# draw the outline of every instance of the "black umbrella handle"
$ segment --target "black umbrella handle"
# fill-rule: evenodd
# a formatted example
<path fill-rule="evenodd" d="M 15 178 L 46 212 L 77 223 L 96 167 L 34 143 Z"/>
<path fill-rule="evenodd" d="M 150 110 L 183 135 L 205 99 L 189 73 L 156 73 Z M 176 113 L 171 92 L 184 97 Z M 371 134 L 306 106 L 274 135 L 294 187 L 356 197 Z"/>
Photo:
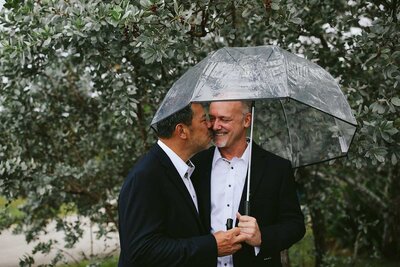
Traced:
<path fill-rule="evenodd" d="M 245 201 L 244 214 L 245 215 L 249 216 L 250 214 L 250 201 Z"/>
<path fill-rule="evenodd" d="M 233 228 L 233 219 L 229 218 L 228 217 L 226 224 L 226 229 L 229 230 Z"/>

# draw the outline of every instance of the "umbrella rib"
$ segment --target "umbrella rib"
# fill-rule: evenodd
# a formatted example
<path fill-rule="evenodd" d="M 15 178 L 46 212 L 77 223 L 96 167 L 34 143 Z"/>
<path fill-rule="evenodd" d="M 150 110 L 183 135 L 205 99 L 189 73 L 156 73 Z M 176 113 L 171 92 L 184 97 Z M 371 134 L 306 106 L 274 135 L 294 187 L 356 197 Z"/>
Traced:
<path fill-rule="evenodd" d="M 200 83 L 200 79 L 198 78 L 194 87 L 191 99 L 190 98 L 190 102 L 192 102 L 194 97 L 197 95 L 201 88 L 198 87 L 199 83 Z M 194 66 L 193 65 L 193 69 L 195 67 L 199 68 L 201 73 L 199 75 L 200 78 L 202 74 L 203 74 L 205 69 L 207 69 L 208 63 L 204 68 L 202 71 L 199 66 L 204 60 L 204 62 L 209 58 L 211 58 L 214 54 L 215 53 L 211 54 Z"/>
<path fill-rule="evenodd" d="M 243 70 L 247 70 L 242 66 L 240 65 L 236 58 L 235 58 L 231 55 L 227 49 L 225 49 L 226 53 L 236 62 L 238 66 L 242 68 Z"/>
<path fill-rule="evenodd" d="M 267 62 L 269 60 L 273 53 L 273 49 L 271 49 L 270 53 L 266 60 Z"/>

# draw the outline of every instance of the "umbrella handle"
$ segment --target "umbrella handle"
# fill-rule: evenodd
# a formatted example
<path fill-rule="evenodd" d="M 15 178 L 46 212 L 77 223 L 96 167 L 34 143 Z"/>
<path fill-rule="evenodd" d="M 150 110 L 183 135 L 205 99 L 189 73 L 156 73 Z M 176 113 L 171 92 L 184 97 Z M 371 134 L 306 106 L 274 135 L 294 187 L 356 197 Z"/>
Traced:
<path fill-rule="evenodd" d="M 233 228 L 233 219 L 232 218 L 228 218 L 226 222 L 226 229 L 229 230 Z"/>

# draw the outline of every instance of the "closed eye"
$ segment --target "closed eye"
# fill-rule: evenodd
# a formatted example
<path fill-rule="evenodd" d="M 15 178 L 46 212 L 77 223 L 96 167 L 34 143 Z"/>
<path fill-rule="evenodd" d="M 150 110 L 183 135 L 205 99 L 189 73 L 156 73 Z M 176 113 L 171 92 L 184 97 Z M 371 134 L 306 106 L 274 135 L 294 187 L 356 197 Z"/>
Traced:
<path fill-rule="evenodd" d="M 232 119 L 224 118 L 219 119 L 223 122 L 228 122 L 232 121 Z"/>

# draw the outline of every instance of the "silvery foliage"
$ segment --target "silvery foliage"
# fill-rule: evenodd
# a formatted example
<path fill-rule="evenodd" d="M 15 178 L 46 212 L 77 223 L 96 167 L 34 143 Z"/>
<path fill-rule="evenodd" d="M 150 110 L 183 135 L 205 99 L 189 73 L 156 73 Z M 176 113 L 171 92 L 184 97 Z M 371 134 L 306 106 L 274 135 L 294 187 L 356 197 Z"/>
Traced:
<path fill-rule="evenodd" d="M 120 186 L 129 169 L 156 139 L 148 126 L 164 94 L 176 79 L 210 52 L 224 46 L 242 46 L 274 44 L 314 61 L 337 78 L 352 107 L 360 126 L 348 159 L 322 165 L 317 169 L 327 186 L 320 191 L 321 200 L 315 204 L 326 210 L 326 218 L 339 218 L 336 223 L 333 219 L 330 233 L 350 245 L 359 233 L 366 247 L 371 247 L 366 240 L 373 240 L 374 244 L 385 244 L 384 237 L 378 233 L 385 228 L 393 237 L 397 231 L 391 222 L 394 217 L 395 197 L 400 193 L 398 160 L 399 156 L 399 85 L 400 75 L 399 22 L 399 6 L 381 3 L 358 1 L 325 1 L 322 6 L 317 0 L 303 1 L 285 0 L 244 1 L 199 1 L 193 2 L 152 0 L 130 1 L 92 1 L 8 0 L 0 12 L 0 194 L 9 200 L 24 198 L 21 208 L 25 215 L 16 221 L 9 218 L 5 208 L 1 215 L 1 230 L 16 224 L 16 231 L 24 232 L 28 241 L 34 241 L 50 221 L 56 221 L 57 229 L 64 232 L 69 247 L 82 237 L 81 220 L 67 221 L 68 214 L 87 217 L 100 226 L 99 236 L 105 236 L 117 228 L 116 202 Z M 45 252 L 58 243 L 56 239 L 39 245 L 34 252 Z M 341 224 L 351 216 L 360 229 L 343 228 Z M 316 176 L 303 178 L 299 182 L 307 185 Z M 348 200 L 344 196 L 355 191 L 360 195 Z M 21 264 L 29 265 L 31 260 L 29 255 Z M 61 253 L 54 262 L 62 259 Z M 367 213 L 365 207 L 373 209 Z"/>

